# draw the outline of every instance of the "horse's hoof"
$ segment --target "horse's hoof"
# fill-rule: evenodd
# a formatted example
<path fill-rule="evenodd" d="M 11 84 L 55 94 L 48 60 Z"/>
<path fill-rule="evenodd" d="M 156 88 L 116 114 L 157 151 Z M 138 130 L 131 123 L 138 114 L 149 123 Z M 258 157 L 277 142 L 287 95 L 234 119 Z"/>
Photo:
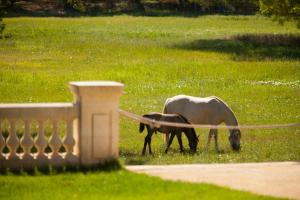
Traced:
<path fill-rule="evenodd" d="M 224 150 L 217 150 L 216 152 L 219 154 L 223 154 L 224 152 Z"/>

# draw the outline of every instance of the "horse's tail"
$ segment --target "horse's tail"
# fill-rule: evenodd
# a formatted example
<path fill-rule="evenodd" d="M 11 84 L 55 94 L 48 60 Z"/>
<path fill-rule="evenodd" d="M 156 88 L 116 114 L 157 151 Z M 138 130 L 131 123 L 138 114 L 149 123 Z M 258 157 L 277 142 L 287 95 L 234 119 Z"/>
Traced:
<path fill-rule="evenodd" d="M 139 131 L 141 133 L 142 133 L 145 127 L 145 124 L 141 122 L 140 124 Z"/>
<path fill-rule="evenodd" d="M 167 107 L 167 103 L 169 102 L 169 98 L 167 98 L 167 100 L 165 102 L 162 113 L 167 114 L 168 114 Z"/>

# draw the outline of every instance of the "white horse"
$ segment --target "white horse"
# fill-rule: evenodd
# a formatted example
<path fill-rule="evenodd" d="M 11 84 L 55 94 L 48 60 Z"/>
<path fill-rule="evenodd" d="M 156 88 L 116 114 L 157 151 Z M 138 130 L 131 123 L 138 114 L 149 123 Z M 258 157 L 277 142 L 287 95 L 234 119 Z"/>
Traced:
<path fill-rule="evenodd" d="M 224 122 L 228 126 L 238 126 L 238 122 L 233 112 L 229 107 L 224 101 L 217 97 L 209 97 L 203 98 L 184 95 L 178 95 L 167 99 L 164 106 L 163 113 L 172 114 L 179 114 L 187 118 L 189 122 L 195 124 L 214 125 L 218 125 Z M 229 139 L 232 149 L 238 151 L 240 150 L 240 142 L 241 134 L 240 130 L 236 128 L 237 129 L 229 129 L 230 134 Z M 215 144 L 215 148 L 217 152 L 219 152 L 218 139 L 218 133 L 217 129 L 210 129 L 207 142 L 206 148 L 208 149 L 209 144 L 212 136 L 214 136 Z M 166 142 L 170 138 L 166 135 Z"/>

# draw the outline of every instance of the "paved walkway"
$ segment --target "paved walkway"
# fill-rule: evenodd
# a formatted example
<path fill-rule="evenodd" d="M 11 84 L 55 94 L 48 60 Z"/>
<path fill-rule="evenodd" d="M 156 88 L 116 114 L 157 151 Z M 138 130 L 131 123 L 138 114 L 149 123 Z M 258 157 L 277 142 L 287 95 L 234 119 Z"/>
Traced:
<path fill-rule="evenodd" d="M 158 176 L 164 179 L 172 180 L 176 180 L 201 183 L 205 182 L 240 190 L 249 191 L 257 194 L 268 195 L 276 197 L 282 197 L 296 199 L 300 199 L 300 162 L 273 162 L 269 163 L 252 163 L 230 164 L 200 164 L 178 165 L 149 165 L 127 166 L 128 170 L 140 173 L 144 173 L 149 175 Z"/>

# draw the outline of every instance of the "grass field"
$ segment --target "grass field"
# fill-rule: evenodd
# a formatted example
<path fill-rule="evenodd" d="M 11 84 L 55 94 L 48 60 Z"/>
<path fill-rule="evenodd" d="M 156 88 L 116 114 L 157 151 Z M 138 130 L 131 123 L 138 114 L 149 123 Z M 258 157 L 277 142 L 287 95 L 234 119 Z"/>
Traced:
<path fill-rule="evenodd" d="M 206 184 L 193 184 L 167 181 L 163 181 L 158 178 L 149 177 L 145 175 L 136 174 L 122 170 L 108 172 L 102 171 L 81 173 L 83 172 L 46 175 L 19 175 L 21 176 L 12 175 L 0 176 L 0 184 L 2 188 L 0 194 L 0 199 L 8 199 L 12 200 L 17 199 L 66 199 L 125 199 L 153 199 L 155 194 L 155 199 L 161 200 L 174 199 L 241 199 L 274 199 L 269 197 L 260 196 L 244 192 L 237 191 Z"/>
<path fill-rule="evenodd" d="M 225 100 L 235 112 L 240 124 L 255 124 L 300 122 L 300 45 L 290 42 L 286 45 L 281 45 L 280 41 L 269 44 L 259 42 L 259 35 L 264 34 L 299 34 L 300 30 L 292 24 L 280 26 L 266 18 L 255 16 L 203 16 L 194 18 L 172 17 L 141 17 L 117 16 L 111 17 L 58 18 L 7 18 L 3 20 L 7 25 L 6 32 L 12 34 L 12 38 L 0 40 L 0 102 L 72 102 L 72 96 L 68 88 L 68 81 L 91 80 L 115 80 L 125 84 L 125 92 L 121 100 L 121 108 L 140 114 L 152 111 L 161 111 L 166 98 L 181 93 L 198 96 L 216 95 Z M 156 199 L 186 199 L 190 198 L 205 199 L 256 199 L 264 197 L 204 184 L 191 184 L 166 181 L 141 175 L 134 174 L 121 169 L 114 171 L 101 171 L 53 174 L 25 175 L 8 175 L 0 176 L 0 199 L 63 199 L 67 198 L 90 199 L 152 199 L 154 193 Z M 200 137 L 200 143 L 197 154 L 179 153 L 176 140 L 167 156 L 163 152 L 163 143 L 160 135 L 154 135 L 152 144 L 154 155 L 140 156 L 145 134 L 138 134 L 138 123 L 121 117 L 120 138 L 120 155 L 122 164 L 198 163 L 225 162 L 246 162 L 296 160 L 300 160 L 300 132 L 299 128 L 243 132 L 241 153 L 235 153 L 230 150 L 226 132 L 220 131 L 220 146 L 225 152 L 219 155 L 212 150 L 203 152 L 208 130 L 196 130 Z M 247 42 L 234 39 L 237 34 L 251 34 L 258 42 Z"/>
<path fill-rule="evenodd" d="M 240 124 L 258 124 L 300 122 L 300 45 L 291 42 L 286 45 L 276 41 L 270 44 L 265 44 L 261 41 L 255 42 L 234 39 L 236 35 L 249 34 L 258 38 L 263 34 L 300 34 L 300 30 L 293 24 L 286 23 L 284 27 L 261 16 L 202 16 L 193 18 L 175 17 L 144 17 L 116 16 L 114 17 L 49 18 L 7 18 L 3 20 L 7 25 L 6 32 L 12 34 L 12 38 L 0 40 L 0 102 L 63 102 L 72 101 L 72 96 L 68 88 L 68 81 L 91 80 L 115 80 L 125 84 L 125 91 L 121 101 L 121 108 L 139 114 L 162 110 L 165 98 L 179 94 L 185 94 L 197 96 L 219 96 L 229 104 L 234 111 Z M 173 142 L 172 148 L 166 156 L 163 152 L 163 141 L 159 135 L 154 135 L 152 144 L 154 155 L 140 156 L 145 134 L 138 134 L 138 123 L 126 118 L 121 118 L 120 139 L 120 155 L 122 163 L 131 164 L 241 162 L 300 160 L 300 128 L 269 130 L 244 131 L 242 137 L 242 149 L 240 153 L 235 153 L 230 150 L 226 131 L 220 131 L 220 146 L 225 153 L 215 154 L 212 144 L 209 152 L 203 152 L 208 130 L 197 130 L 200 138 L 197 154 L 179 153 L 177 141 Z M 185 148 L 188 144 L 184 140 Z"/>

